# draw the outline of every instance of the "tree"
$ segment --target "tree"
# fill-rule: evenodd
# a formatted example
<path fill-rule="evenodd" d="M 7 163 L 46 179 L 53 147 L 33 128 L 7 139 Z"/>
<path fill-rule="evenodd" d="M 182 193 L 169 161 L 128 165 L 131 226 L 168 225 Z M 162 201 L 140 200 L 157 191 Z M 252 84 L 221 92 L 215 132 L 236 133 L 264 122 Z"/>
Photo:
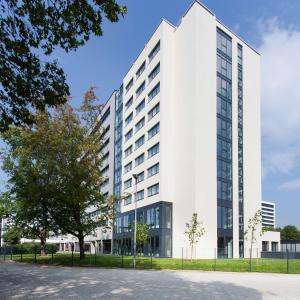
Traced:
<path fill-rule="evenodd" d="M 143 223 L 145 222 L 140 221 L 138 222 L 137 223 L 137 227 L 136 238 L 137 248 L 140 252 L 141 254 L 142 247 L 143 245 L 147 240 L 149 236 L 149 228 L 148 224 Z M 133 224 L 133 229 L 134 227 L 134 222 Z"/>
<path fill-rule="evenodd" d="M 3 240 L 6 245 L 14 245 L 19 244 L 22 236 L 21 237 L 21 233 L 20 229 L 15 226 L 9 226 L 5 231 L 3 235 Z"/>
<path fill-rule="evenodd" d="M 201 237 L 205 234 L 205 228 L 203 227 L 203 223 L 198 219 L 198 215 L 197 213 L 193 213 L 190 223 L 186 223 L 186 228 L 184 233 L 186 236 L 188 240 L 191 247 L 191 261 L 193 256 L 193 251 L 194 247 L 199 241 Z"/>
<path fill-rule="evenodd" d="M 52 151 L 42 142 L 47 143 L 51 140 L 51 136 L 43 135 L 44 131 L 40 127 L 49 121 L 49 117 L 45 114 L 40 114 L 37 120 L 38 126 L 32 129 L 28 128 L 20 129 L 12 128 L 4 134 L 5 141 L 7 142 L 8 148 L 4 155 L 4 169 L 9 175 L 10 198 L 15 208 L 15 212 L 12 219 L 15 228 L 19 228 L 23 237 L 36 239 L 40 239 L 41 248 L 41 255 L 46 255 L 46 240 L 51 232 L 57 232 L 58 229 L 50 215 L 49 208 L 49 200 L 55 188 L 55 184 L 51 180 L 54 175 L 55 166 L 50 164 L 48 159 L 48 155 Z"/>
<path fill-rule="evenodd" d="M 281 239 L 284 240 L 299 240 L 300 238 L 300 232 L 297 228 L 297 227 L 292 225 L 288 225 L 284 227 L 283 227 L 281 231 Z"/>
<path fill-rule="evenodd" d="M 247 228 L 244 233 L 244 236 L 246 240 L 249 240 L 250 238 L 250 261 L 252 260 L 252 256 L 253 246 L 254 244 L 257 240 L 257 233 L 260 237 L 261 236 L 264 230 L 261 226 L 262 222 L 262 214 L 261 210 L 258 210 L 254 215 L 254 216 L 249 219 L 248 222 Z"/>
<path fill-rule="evenodd" d="M 43 110 L 48 106 L 52 107 L 66 102 L 66 96 L 70 94 L 63 69 L 59 67 L 57 61 L 45 59 L 58 47 L 67 52 L 75 50 L 86 43 L 92 35 L 99 36 L 103 35 L 102 26 L 103 16 L 112 22 L 118 22 L 119 18 L 127 13 L 126 6 L 121 6 L 114 0 L 89 0 L 74 1 L 54 0 L 50 1 L 42 0 L 27 1 L 23 0 L 0 0 L 0 82 L 0 131 L 7 130 L 10 124 L 21 125 L 34 123 L 34 117 L 32 112 L 36 110 Z"/>

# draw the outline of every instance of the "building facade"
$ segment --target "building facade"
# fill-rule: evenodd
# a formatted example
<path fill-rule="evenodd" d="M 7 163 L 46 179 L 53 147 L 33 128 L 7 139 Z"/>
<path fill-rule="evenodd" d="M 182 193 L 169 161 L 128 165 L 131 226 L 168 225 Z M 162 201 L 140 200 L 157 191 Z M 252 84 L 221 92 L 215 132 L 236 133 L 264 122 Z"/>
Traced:
<path fill-rule="evenodd" d="M 114 108 L 110 134 L 110 142 L 114 141 L 114 150 L 108 152 L 114 160 L 112 169 L 110 160 L 108 175 L 108 193 L 114 193 L 119 199 L 113 234 L 113 253 L 133 253 L 133 236 L 132 225 L 136 200 L 138 219 L 149 225 L 149 238 L 140 251 L 146 255 L 152 253 L 157 256 L 172 257 L 180 257 L 189 246 L 184 234 L 186 223 L 191 220 L 193 213 L 197 213 L 205 229 L 205 233 L 198 244 L 195 256 L 203 258 L 224 257 L 243 257 L 250 246 L 243 233 L 245 224 L 261 207 L 260 97 L 260 56 L 257 52 L 221 23 L 216 16 L 199 2 L 194 1 L 176 27 L 163 19 L 121 82 L 120 87 L 113 95 Z"/>
<path fill-rule="evenodd" d="M 262 201 L 261 205 L 262 217 L 262 226 L 265 227 L 271 227 L 275 228 L 275 203 L 270 202 Z"/>

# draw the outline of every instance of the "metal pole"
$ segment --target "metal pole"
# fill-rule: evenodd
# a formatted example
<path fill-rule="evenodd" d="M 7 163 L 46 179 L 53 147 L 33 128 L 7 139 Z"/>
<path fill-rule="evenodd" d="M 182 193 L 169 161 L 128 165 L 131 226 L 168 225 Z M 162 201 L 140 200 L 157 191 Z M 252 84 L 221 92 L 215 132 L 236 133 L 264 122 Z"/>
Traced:
<path fill-rule="evenodd" d="M 54 254 L 53 251 L 54 253 L 54 247 L 52 243 L 51 259 L 53 265 L 54 256 L 53 258 Z"/>
<path fill-rule="evenodd" d="M 286 249 L 286 253 L 287 263 L 287 273 L 289 273 L 289 254 L 288 249 Z"/>
<path fill-rule="evenodd" d="M 133 178 L 135 179 L 135 209 L 134 226 L 134 258 L 133 262 L 134 270 L 136 267 L 136 244 L 137 228 L 137 175 L 135 174 L 133 174 Z"/>
<path fill-rule="evenodd" d="M 214 271 L 216 271 L 217 256 L 217 250 L 215 247 L 214 252 L 215 252 L 214 255 Z"/>
<path fill-rule="evenodd" d="M 184 251 L 182 246 L 182 270 L 183 268 L 183 251 Z"/>
<path fill-rule="evenodd" d="M 72 267 L 74 265 L 73 256 L 74 250 L 72 246 Z"/>

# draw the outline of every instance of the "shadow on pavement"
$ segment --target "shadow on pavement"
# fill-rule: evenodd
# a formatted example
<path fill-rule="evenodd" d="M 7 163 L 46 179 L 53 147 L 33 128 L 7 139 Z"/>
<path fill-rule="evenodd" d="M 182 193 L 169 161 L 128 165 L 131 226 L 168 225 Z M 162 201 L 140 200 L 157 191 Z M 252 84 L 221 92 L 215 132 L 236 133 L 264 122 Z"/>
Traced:
<path fill-rule="evenodd" d="M 209 299 L 220 299 L 224 300 L 231 299 L 246 299 L 257 300 L 262 299 L 262 295 L 258 290 L 220 281 L 205 280 L 205 276 L 201 280 L 189 278 L 190 273 L 186 272 L 128 270 L 120 269 L 97 269 L 39 266 L 15 263 L 2 263 L 0 265 L 0 299 L 34 299 L 38 298 L 51 299 Z"/>

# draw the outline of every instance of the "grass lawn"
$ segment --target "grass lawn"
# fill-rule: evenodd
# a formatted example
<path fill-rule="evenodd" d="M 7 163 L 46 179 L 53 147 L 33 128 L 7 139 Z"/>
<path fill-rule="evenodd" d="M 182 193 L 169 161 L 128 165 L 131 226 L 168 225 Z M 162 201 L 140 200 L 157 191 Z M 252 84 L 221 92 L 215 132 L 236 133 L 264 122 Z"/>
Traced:
<path fill-rule="evenodd" d="M 146 269 L 170 269 L 177 270 L 181 269 L 192 270 L 197 270 L 242 272 L 246 272 L 250 271 L 249 259 L 196 259 L 192 261 L 185 259 L 184 260 L 173 258 L 157 258 L 143 257 L 137 257 L 137 268 Z M 99 255 L 98 256 L 86 254 L 86 258 L 82 261 L 79 260 L 79 254 L 74 252 L 73 265 L 78 266 L 105 267 L 112 268 L 133 268 L 133 258 L 130 256 L 123 256 Z M 289 260 L 288 264 L 286 259 L 252 259 L 252 272 L 258 272 L 281 273 L 300 273 L 300 260 Z M 53 257 L 50 255 L 44 257 L 37 255 L 37 263 L 42 264 L 50 264 L 66 266 L 72 266 L 72 256 L 68 253 L 56 253 Z M 22 262 L 34 263 L 34 254 L 24 254 L 22 258 Z M 12 260 L 20 262 L 21 260 L 21 255 L 13 255 Z"/>

